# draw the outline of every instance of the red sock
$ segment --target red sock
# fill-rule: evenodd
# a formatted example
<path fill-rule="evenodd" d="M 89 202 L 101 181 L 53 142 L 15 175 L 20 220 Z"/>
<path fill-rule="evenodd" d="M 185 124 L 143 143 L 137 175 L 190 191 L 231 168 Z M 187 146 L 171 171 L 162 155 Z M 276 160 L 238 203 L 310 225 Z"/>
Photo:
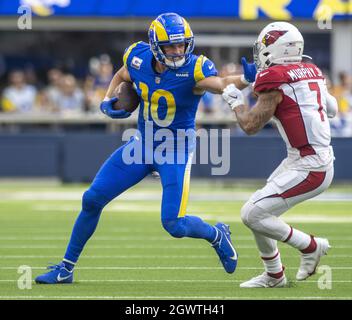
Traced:
<path fill-rule="evenodd" d="M 285 268 L 286 267 L 282 266 L 282 271 L 281 271 L 278 273 L 267 273 L 268 275 L 269 276 L 273 278 L 278 279 L 282 277 L 283 277 Z"/>
<path fill-rule="evenodd" d="M 304 254 L 308 254 L 311 253 L 315 251 L 317 247 L 316 240 L 315 242 L 314 236 L 311 235 L 311 241 L 309 245 L 306 249 L 300 251 Z"/>

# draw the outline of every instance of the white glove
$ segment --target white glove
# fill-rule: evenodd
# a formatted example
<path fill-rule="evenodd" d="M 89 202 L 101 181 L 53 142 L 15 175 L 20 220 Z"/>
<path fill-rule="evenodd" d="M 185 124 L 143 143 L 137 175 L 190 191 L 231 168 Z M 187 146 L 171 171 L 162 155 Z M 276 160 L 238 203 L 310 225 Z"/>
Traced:
<path fill-rule="evenodd" d="M 228 103 L 232 110 L 233 110 L 240 105 L 244 105 L 244 97 L 241 91 L 239 89 L 238 90 L 234 84 L 229 84 L 223 91 L 222 96 L 224 100 Z"/>

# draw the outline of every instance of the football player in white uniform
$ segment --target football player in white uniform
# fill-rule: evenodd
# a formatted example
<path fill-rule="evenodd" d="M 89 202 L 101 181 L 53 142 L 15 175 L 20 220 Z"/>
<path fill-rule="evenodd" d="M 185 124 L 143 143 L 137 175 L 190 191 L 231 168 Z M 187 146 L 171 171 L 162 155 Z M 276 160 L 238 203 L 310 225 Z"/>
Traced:
<path fill-rule="evenodd" d="M 327 239 L 317 238 L 291 227 L 280 219 L 281 215 L 296 204 L 316 196 L 328 188 L 333 178 L 333 151 L 330 145 L 330 130 L 328 118 L 335 117 L 337 110 L 337 100 L 328 93 L 322 73 L 318 67 L 311 63 L 302 63 L 302 56 L 304 45 L 303 37 L 296 27 L 286 22 L 274 22 L 265 27 L 260 34 L 254 46 L 254 58 L 258 70 L 254 90 L 258 97 L 256 105 L 250 109 L 244 104 L 243 95 L 234 85 L 230 85 L 223 91 L 223 97 L 235 113 L 240 127 L 249 135 L 257 133 L 271 118 L 275 122 L 279 131 L 287 146 L 287 156 L 269 178 L 265 187 L 255 192 L 240 210 L 243 223 L 253 232 L 265 269 L 264 273 L 239 285 L 246 288 L 269 287 L 284 287 L 287 282 L 276 241 L 284 242 L 301 251 L 301 263 L 296 276 L 296 280 L 304 280 L 313 274 L 322 256 L 326 254 L 330 246 Z"/>

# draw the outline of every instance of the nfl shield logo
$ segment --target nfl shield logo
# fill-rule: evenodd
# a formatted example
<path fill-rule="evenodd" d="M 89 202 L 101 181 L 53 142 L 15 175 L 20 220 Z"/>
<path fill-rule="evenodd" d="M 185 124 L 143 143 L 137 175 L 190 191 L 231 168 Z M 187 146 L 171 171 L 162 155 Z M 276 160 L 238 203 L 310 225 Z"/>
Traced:
<path fill-rule="evenodd" d="M 161 78 L 159 77 L 155 77 L 155 82 L 156 84 L 160 84 Z"/>

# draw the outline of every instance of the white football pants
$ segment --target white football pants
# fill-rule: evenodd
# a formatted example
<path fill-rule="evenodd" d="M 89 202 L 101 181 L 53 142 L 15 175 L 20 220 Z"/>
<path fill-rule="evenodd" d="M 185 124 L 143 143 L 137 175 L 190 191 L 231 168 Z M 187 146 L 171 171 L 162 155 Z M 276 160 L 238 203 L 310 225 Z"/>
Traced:
<path fill-rule="evenodd" d="M 316 196 L 328 188 L 331 183 L 333 178 L 334 170 L 332 165 L 327 166 L 326 171 L 313 171 L 305 169 L 299 170 L 289 164 L 290 162 L 285 159 L 269 178 L 265 187 L 255 192 L 241 209 L 241 218 L 245 225 L 250 228 L 254 235 L 259 250 L 263 257 L 269 257 L 273 255 L 277 252 L 277 241 L 286 241 L 292 231 L 291 227 L 282 220 L 279 217 L 290 208 L 299 203 Z"/>

